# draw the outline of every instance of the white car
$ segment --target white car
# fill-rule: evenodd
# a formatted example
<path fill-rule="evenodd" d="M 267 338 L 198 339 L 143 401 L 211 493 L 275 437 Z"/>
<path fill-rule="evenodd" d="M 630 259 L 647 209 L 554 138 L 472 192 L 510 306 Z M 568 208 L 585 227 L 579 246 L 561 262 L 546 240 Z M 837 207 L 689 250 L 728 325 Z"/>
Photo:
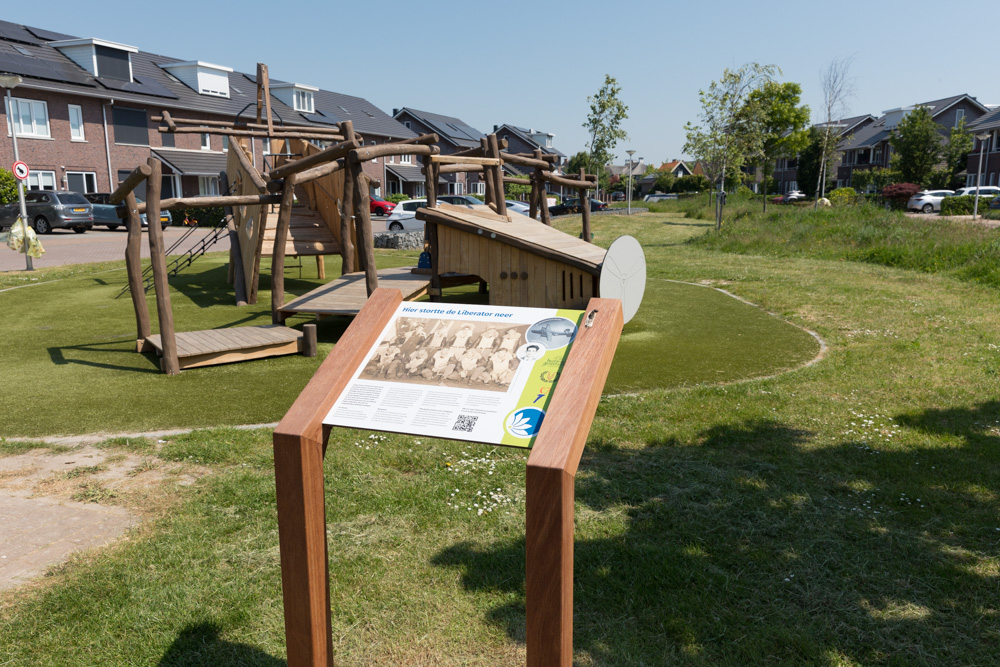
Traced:
<path fill-rule="evenodd" d="M 924 213 L 940 212 L 941 208 L 941 201 L 946 197 L 951 197 L 955 195 L 955 192 L 951 190 L 932 190 L 919 192 L 910 198 L 907 204 L 907 210 L 920 211 Z"/>
<path fill-rule="evenodd" d="M 783 201 L 787 202 L 796 201 L 802 200 L 806 198 L 806 194 L 798 190 L 794 190 L 784 195 Z"/>
<path fill-rule="evenodd" d="M 523 215 L 528 215 L 530 210 L 529 206 L 523 202 L 511 200 L 505 200 L 507 209 Z"/>
<path fill-rule="evenodd" d="M 419 207 L 426 207 L 427 203 L 427 199 L 416 199 L 414 200 L 406 200 L 399 202 L 387 218 L 386 225 L 388 230 L 393 232 L 408 231 L 422 231 L 424 228 L 424 222 L 415 219 L 415 213 Z"/>
<path fill-rule="evenodd" d="M 1000 186 L 979 186 L 979 196 L 981 197 L 992 198 L 1000 195 Z M 977 188 L 974 186 L 961 188 L 954 196 L 976 196 L 977 192 L 976 193 Z"/>

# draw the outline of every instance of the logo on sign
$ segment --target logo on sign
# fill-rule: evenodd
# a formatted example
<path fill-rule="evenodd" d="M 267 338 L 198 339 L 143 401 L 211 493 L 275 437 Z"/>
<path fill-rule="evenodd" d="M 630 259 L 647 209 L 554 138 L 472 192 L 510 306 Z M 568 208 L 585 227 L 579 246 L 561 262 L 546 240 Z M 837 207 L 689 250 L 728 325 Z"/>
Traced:
<path fill-rule="evenodd" d="M 15 161 L 12 167 L 12 171 L 15 177 L 20 180 L 24 180 L 28 177 L 29 173 L 29 169 L 27 164 L 22 161 Z"/>
<path fill-rule="evenodd" d="M 542 423 L 545 413 L 541 409 L 531 407 L 516 410 L 506 417 L 505 428 L 510 435 L 520 438 L 530 438 L 537 434 Z"/>

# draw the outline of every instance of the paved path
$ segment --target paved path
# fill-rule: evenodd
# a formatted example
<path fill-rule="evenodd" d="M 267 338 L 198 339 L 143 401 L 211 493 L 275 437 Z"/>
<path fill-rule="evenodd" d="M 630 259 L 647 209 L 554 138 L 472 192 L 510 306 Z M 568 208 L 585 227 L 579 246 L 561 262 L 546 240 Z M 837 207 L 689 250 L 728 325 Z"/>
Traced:
<path fill-rule="evenodd" d="M 78 235 L 70 230 L 55 230 L 50 234 L 40 235 L 45 252 L 40 259 L 33 260 L 34 268 L 119 260 L 124 259 L 127 234 L 122 227 L 113 232 L 102 227 Z M 4 245 L 0 245 L 0 271 L 17 271 L 25 269 L 25 255 L 15 253 Z M 169 227 L 164 230 L 164 243 L 169 250 L 190 228 L 184 227 Z M 179 254 L 194 246 L 208 233 L 209 229 L 195 229 L 173 254 Z M 210 252 L 229 250 L 229 236 L 225 236 L 210 248 Z M 148 238 L 143 238 L 141 247 L 142 257 L 149 257 Z"/>

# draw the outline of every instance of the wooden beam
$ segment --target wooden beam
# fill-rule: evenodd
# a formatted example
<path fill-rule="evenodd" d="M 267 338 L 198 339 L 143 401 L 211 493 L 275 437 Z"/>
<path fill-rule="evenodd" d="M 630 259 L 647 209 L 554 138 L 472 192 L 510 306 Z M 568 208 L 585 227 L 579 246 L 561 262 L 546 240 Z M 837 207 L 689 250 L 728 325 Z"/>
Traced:
<path fill-rule="evenodd" d="M 167 276 L 162 228 L 160 224 L 160 198 L 162 183 L 162 166 L 158 159 L 150 157 L 147 163 L 151 170 L 147 182 L 147 227 L 149 240 L 150 260 L 152 266 L 162 353 L 161 367 L 167 375 L 176 375 L 180 372 L 172 312 L 170 292 Z"/>
<path fill-rule="evenodd" d="M 203 208 L 248 205 L 265 205 L 281 203 L 281 196 L 274 194 L 260 195 L 227 195 L 163 199 L 159 207 L 161 211 L 191 208 Z M 138 203 L 139 213 L 147 213 L 149 208 L 149 202 Z"/>
<path fill-rule="evenodd" d="M 344 175 L 343 198 L 340 214 L 340 224 L 342 267 L 342 275 L 354 272 L 358 267 L 356 248 L 352 241 L 355 189 L 349 177 L 349 172 L 345 171 Z M 344 121 L 340 123 L 340 128 L 347 142 L 357 143 L 352 121 Z M 347 163 L 346 159 L 337 163 L 343 168 Z"/>
<path fill-rule="evenodd" d="M 345 158 L 350 150 L 358 147 L 355 139 L 351 141 L 343 141 L 312 155 L 288 162 L 270 171 L 268 177 L 272 180 L 281 179 L 294 173 L 298 173 L 321 164 Z"/>
<path fill-rule="evenodd" d="M 176 130 L 176 125 L 170 114 L 167 110 L 163 110 L 162 113 L 162 121 L 167 124 L 168 130 L 172 131 Z M 157 122 L 161 119 L 154 117 L 154 122 Z"/>
<path fill-rule="evenodd" d="M 229 143 L 236 145 L 230 147 L 230 150 L 234 151 L 242 168 L 249 176 L 253 184 L 257 189 L 260 194 L 266 192 L 266 183 L 251 162 L 244 149 L 236 140 Z"/>
<path fill-rule="evenodd" d="M 429 145 L 436 144 L 440 139 L 436 133 L 429 133 L 412 138 L 393 142 L 392 143 L 407 145 L 414 144 L 425 144 Z"/>
<path fill-rule="evenodd" d="M 346 158 L 341 158 L 335 161 L 324 163 L 298 173 L 297 182 L 302 183 L 315 180 L 344 169 L 346 162 Z M 271 181 L 272 184 L 277 181 Z"/>
<path fill-rule="evenodd" d="M 531 185 L 532 181 L 530 178 L 504 176 L 502 181 L 506 184 Z"/>
<path fill-rule="evenodd" d="M 378 287 L 378 279 L 377 268 L 374 251 L 374 242 L 370 216 L 370 199 L 367 183 L 362 171 L 362 165 L 358 163 L 351 163 L 349 174 L 353 174 L 352 182 L 345 183 L 345 187 L 355 187 L 354 212 L 356 232 L 358 257 L 363 260 L 363 269 L 365 273 L 367 294 L 371 296 Z"/>
<path fill-rule="evenodd" d="M 349 160 L 353 162 L 362 162 L 392 155 L 436 155 L 440 153 L 440 149 L 436 146 L 417 145 L 407 144 L 394 144 L 393 143 L 362 147 L 354 150 L 349 153 Z"/>
<path fill-rule="evenodd" d="M 546 418 L 530 452 L 526 473 L 526 643 L 528 667 L 570 667 L 572 663 L 573 573 L 573 512 L 575 476 L 624 323 L 620 301 L 612 299 L 590 299 L 585 312 L 594 314 L 592 326 L 580 326 L 546 413 Z"/>
<path fill-rule="evenodd" d="M 438 166 L 437 170 L 439 174 L 461 173 L 472 172 L 482 172 L 485 166 L 481 164 L 461 163 L 463 164 L 451 164 L 443 166 Z M 421 172 L 426 176 L 426 167 L 422 167 Z"/>
<path fill-rule="evenodd" d="M 485 157 L 486 155 L 483 148 L 480 146 L 475 147 L 452 153 L 449 155 L 456 156 Z M 508 141 L 505 139 L 499 139 L 498 144 L 501 150 L 508 148 Z"/>
<path fill-rule="evenodd" d="M 473 157 L 446 155 L 431 155 L 431 162 L 447 164 L 474 164 L 487 166 L 496 166 L 502 164 L 502 159 L 485 157 L 479 158 Z"/>
<path fill-rule="evenodd" d="M 137 334 L 137 353 L 147 350 L 146 340 L 150 335 L 150 319 L 142 275 L 141 254 L 141 236 L 142 232 L 141 219 L 136 204 L 136 198 L 133 190 L 129 190 L 125 198 L 127 238 L 125 257 L 129 288 L 136 318 Z"/>
<path fill-rule="evenodd" d="M 274 131 L 269 86 L 269 76 L 267 64 L 258 63 L 257 70 L 257 79 L 259 94 L 259 98 L 262 98 L 263 105 L 266 111 L 266 127 L 269 137 Z M 261 122 L 260 114 L 258 113 L 257 122 Z"/>
<path fill-rule="evenodd" d="M 496 202 L 497 214 L 503 217 L 507 217 L 505 194 L 505 190 L 503 180 L 502 163 L 499 158 L 501 154 L 497 137 L 495 133 L 488 135 L 490 155 L 498 160 L 492 171 L 495 184 L 498 194 Z"/>
<path fill-rule="evenodd" d="M 248 130 L 236 129 L 230 127 L 179 127 L 175 130 L 171 131 L 163 127 L 158 128 L 160 133 L 189 134 L 210 134 L 246 137 L 265 137 L 290 139 L 313 139 L 335 141 L 339 141 L 343 139 L 341 135 L 321 133 L 314 128 L 300 130 L 278 130 L 271 132 L 264 130 Z"/>
<path fill-rule="evenodd" d="M 170 117 L 175 126 L 179 124 L 201 127 L 208 127 L 241 130 L 251 129 L 258 130 L 267 130 L 267 124 L 250 123 L 238 121 L 224 121 L 193 119 L 184 119 Z M 275 126 L 275 131 L 281 132 L 304 131 L 320 134 L 326 134 L 339 136 L 339 131 L 333 127 L 318 125 L 302 125 L 288 124 Z M 163 111 L 161 116 L 150 116 L 153 122 L 167 122 L 168 112 Z M 158 128 L 161 133 L 171 132 L 168 124 L 168 129 Z"/>
<path fill-rule="evenodd" d="M 544 153 L 539 149 L 535 149 L 533 153 L 508 153 L 508 155 L 513 155 L 526 158 L 532 158 L 549 162 L 558 162 L 560 158 L 558 155 Z"/>
<path fill-rule="evenodd" d="M 236 305 L 241 306 L 247 305 L 246 283 L 242 255 L 242 251 L 239 239 L 239 233 L 234 223 L 232 207 L 228 205 L 223 207 L 227 217 L 227 227 L 230 244 L 230 265 L 232 269 L 232 282 L 234 286 Z M 221 171 L 220 176 L 220 190 L 228 193 L 230 185 L 226 171 Z"/>
<path fill-rule="evenodd" d="M 503 154 L 502 157 L 505 162 L 535 169 L 550 170 L 551 166 L 548 162 L 533 158 L 525 157 L 515 154 Z"/>
<path fill-rule="evenodd" d="M 271 301 L 272 323 L 277 324 L 282 324 L 284 319 L 279 309 L 284 305 L 284 270 L 285 250 L 294 198 L 294 191 L 298 176 L 294 174 L 284 180 L 285 187 L 282 194 L 276 229 L 272 255 L 272 278 Z"/>
<path fill-rule="evenodd" d="M 582 218 L 582 239 L 588 243 L 592 243 L 591 226 L 591 208 L 588 190 L 585 186 L 578 189 L 578 193 Z M 579 178 L 581 182 L 585 182 L 585 170 L 580 168 Z"/>
<path fill-rule="evenodd" d="M 589 180 L 579 180 L 558 176 L 551 172 L 543 171 L 542 174 L 543 179 L 553 184 L 579 190 L 582 186 L 588 189 L 597 189 L 597 183 Z"/>
<path fill-rule="evenodd" d="M 431 160 L 431 156 L 422 156 L 422 160 L 423 164 L 422 171 L 425 177 L 425 193 L 429 207 L 434 207 L 437 205 L 437 181 L 438 167 Z"/>
<path fill-rule="evenodd" d="M 116 205 L 123 201 L 128 193 L 132 192 L 141 182 L 149 177 L 152 172 L 150 165 L 138 165 L 132 172 L 115 190 L 109 198 L 109 202 Z"/>

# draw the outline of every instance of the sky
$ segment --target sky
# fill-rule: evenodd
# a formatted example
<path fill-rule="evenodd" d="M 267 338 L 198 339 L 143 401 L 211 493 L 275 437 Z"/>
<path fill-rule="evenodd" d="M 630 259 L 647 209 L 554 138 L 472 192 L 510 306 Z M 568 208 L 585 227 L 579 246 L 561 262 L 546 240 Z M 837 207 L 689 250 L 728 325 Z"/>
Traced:
<path fill-rule="evenodd" d="M 968 0 L 956 12 L 924 0 L 843 0 L 839 3 L 771 2 L 618 2 L 511 0 L 501 3 L 384 0 L 380 2 L 164 2 L 114 3 L 97 1 L 81 12 L 79 1 L 48 0 L 44 3 L 6 3 L 0 19 L 83 37 L 97 37 L 184 60 L 201 60 L 251 73 L 264 61 L 272 77 L 366 98 L 387 113 L 401 106 L 455 116 L 487 134 L 497 125 L 507 123 L 554 133 L 554 146 L 569 156 L 586 148 L 587 97 L 597 94 L 607 73 L 617 79 L 629 115 L 623 126 L 630 138 L 615 148 L 616 163 L 624 163 L 628 148 L 651 164 L 684 157 L 684 124 L 699 117 L 699 93 L 726 70 L 751 62 L 776 65 L 783 71 L 778 80 L 799 82 L 815 123 L 821 120 L 820 72 L 834 59 L 850 59 L 854 90 L 844 116 L 861 115 L 964 93 L 974 96 L 983 104 L 1000 104 L 1000 86 L 993 75 L 996 50 L 987 50 L 996 17 L 996 0 Z"/>

